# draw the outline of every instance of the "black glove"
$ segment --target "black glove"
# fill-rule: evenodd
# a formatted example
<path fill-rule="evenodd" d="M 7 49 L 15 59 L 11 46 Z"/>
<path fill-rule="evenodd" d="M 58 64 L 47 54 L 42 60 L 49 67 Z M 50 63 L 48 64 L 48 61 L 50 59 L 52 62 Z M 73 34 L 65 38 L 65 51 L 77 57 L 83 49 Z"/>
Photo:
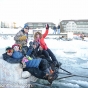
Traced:
<path fill-rule="evenodd" d="M 49 29 L 49 25 L 47 23 L 46 25 L 46 29 L 48 30 Z"/>
<path fill-rule="evenodd" d="M 56 67 L 60 68 L 62 64 L 61 62 L 55 61 L 53 63 L 55 67 Z"/>

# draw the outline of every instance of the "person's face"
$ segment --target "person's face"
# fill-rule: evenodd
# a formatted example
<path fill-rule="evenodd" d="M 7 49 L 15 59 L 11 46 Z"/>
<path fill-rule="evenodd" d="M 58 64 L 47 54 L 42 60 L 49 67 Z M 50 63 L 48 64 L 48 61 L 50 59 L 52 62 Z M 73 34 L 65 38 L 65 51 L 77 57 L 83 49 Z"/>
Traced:
<path fill-rule="evenodd" d="M 28 28 L 24 28 L 25 33 L 28 33 L 29 32 L 29 28 L 27 27 Z"/>
<path fill-rule="evenodd" d="M 7 55 L 12 56 L 13 53 L 11 52 L 12 53 L 7 53 Z"/>
<path fill-rule="evenodd" d="M 36 36 L 36 39 L 39 39 L 40 37 L 40 35 L 38 33 Z"/>
<path fill-rule="evenodd" d="M 13 50 L 7 50 L 7 55 L 12 56 L 13 52 Z"/>
<path fill-rule="evenodd" d="M 14 49 L 14 51 L 19 51 L 19 46 L 15 46 Z"/>
<path fill-rule="evenodd" d="M 36 45 L 33 45 L 33 48 L 36 49 Z"/>

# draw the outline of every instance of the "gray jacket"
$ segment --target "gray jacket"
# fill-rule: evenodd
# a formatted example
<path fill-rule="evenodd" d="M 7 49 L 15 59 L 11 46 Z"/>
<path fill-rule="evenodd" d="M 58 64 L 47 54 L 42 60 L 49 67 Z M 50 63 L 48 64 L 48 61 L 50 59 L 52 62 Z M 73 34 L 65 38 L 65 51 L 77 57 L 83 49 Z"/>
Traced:
<path fill-rule="evenodd" d="M 21 30 L 15 35 L 14 39 L 16 44 L 19 44 L 23 46 L 27 46 L 28 34 L 29 33 L 25 33 L 23 29 Z M 22 40 L 22 41 L 18 39 L 20 38 L 18 37 L 25 36 L 23 35 L 27 36 L 27 40 Z"/>

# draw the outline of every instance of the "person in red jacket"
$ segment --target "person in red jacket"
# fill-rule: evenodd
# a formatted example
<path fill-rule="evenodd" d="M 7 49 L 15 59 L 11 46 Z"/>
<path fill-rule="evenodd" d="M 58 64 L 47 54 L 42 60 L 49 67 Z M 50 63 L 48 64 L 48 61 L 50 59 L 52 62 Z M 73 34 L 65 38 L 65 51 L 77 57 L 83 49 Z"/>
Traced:
<path fill-rule="evenodd" d="M 45 43 L 45 41 L 44 41 L 45 37 L 48 35 L 48 32 L 49 32 L 49 25 L 48 24 L 46 24 L 46 30 L 44 34 L 41 34 L 40 32 L 36 32 L 34 36 L 34 41 L 36 41 L 38 44 L 39 45 L 39 48 L 42 48 L 43 49 L 43 53 L 45 53 L 45 54 L 49 54 L 49 55 L 51 57 L 50 59 L 51 59 L 52 63 L 54 63 L 55 65 L 58 65 L 58 62 L 54 54 L 53 54 L 53 52 L 48 48 L 47 44 Z M 46 52 L 46 51 L 48 51 Z M 47 53 L 48 52 L 48 53 Z"/>

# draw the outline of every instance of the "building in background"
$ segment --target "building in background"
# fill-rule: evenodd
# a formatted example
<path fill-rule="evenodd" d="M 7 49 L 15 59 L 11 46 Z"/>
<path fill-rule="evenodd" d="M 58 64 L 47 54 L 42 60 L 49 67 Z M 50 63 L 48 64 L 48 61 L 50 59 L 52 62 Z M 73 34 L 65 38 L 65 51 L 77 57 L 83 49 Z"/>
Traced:
<path fill-rule="evenodd" d="M 61 32 L 67 32 L 80 33 L 88 33 L 88 20 L 62 20 L 60 23 L 60 28 Z"/>
<path fill-rule="evenodd" d="M 30 29 L 34 29 L 39 28 L 37 29 L 44 28 L 46 27 L 44 26 L 48 23 L 51 29 L 52 28 L 56 25 L 54 23 L 50 22 L 26 22 L 29 24 L 30 28 Z M 21 26 L 24 26 L 19 24 L 20 23 L 14 22 L 6 22 L 2 21 L 0 22 L 1 24 L 0 28 L 13 28 L 11 29 L 15 28 L 13 29 L 21 28 Z M 24 24 L 25 24 L 25 23 L 24 22 Z"/>
<path fill-rule="evenodd" d="M 1 20 L 0 22 L 0 29 L 1 27 Z"/>
<path fill-rule="evenodd" d="M 31 29 L 36 29 L 36 28 L 40 29 L 41 28 L 45 28 L 45 25 L 48 24 L 49 24 L 49 27 L 52 28 L 56 25 L 55 24 L 51 22 L 27 22 L 29 25 Z"/>
<path fill-rule="evenodd" d="M 3 21 L 1 21 L 1 28 L 5 28 L 5 22 Z"/>

